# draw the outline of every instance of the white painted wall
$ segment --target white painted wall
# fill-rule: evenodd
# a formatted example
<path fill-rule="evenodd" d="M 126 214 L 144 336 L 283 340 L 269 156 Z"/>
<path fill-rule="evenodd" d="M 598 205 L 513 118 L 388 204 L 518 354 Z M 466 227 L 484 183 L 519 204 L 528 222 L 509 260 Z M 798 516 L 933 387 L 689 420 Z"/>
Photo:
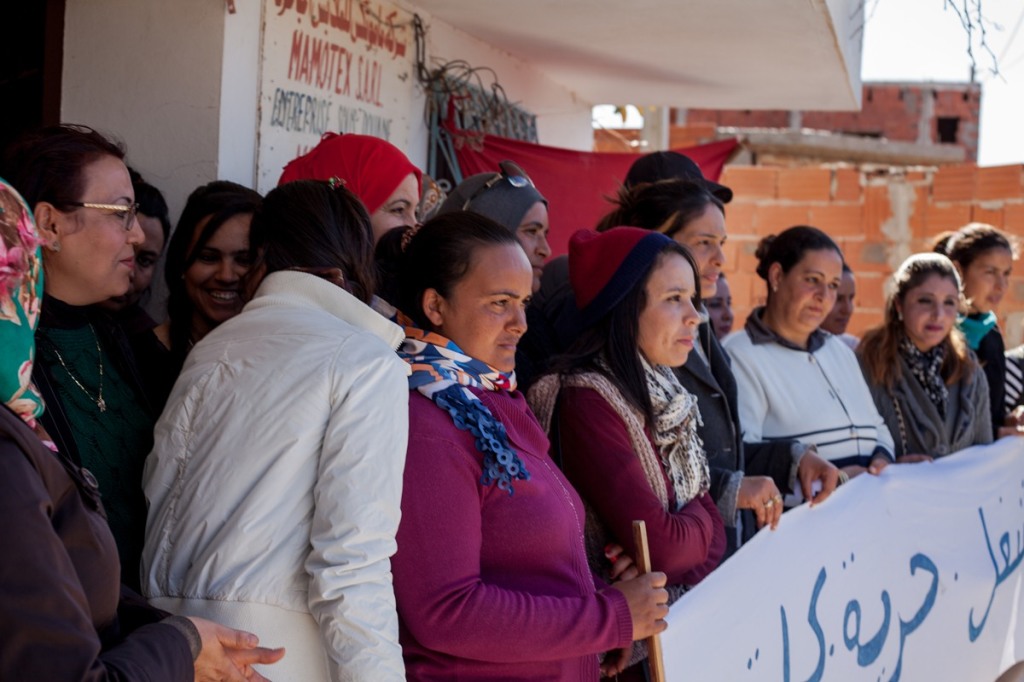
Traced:
<path fill-rule="evenodd" d="M 537 68 L 462 31 L 431 17 L 422 10 L 418 10 L 427 27 L 428 58 L 432 61 L 462 59 L 474 66 L 493 68 L 510 101 L 537 115 L 538 135 L 541 144 L 572 149 L 591 151 L 593 147 L 593 134 L 591 124 L 591 102 L 584 101 L 573 92 L 558 84 Z M 424 140 L 423 147 L 425 153 L 426 145 Z M 485 75 L 485 85 L 489 85 Z"/>
<path fill-rule="evenodd" d="M 220 92 L 218 161 L 218 179 L 232 180 L 249 187 L 256 187 L 257 166 L 260 65 L 260 48 L 263 31 L 261 2 L 253 0 L 235 1 L 236 13 L 226 15 L 224 22 L 224 47 L 221 56 L 222 75 Z"/>
<path fill-rule="evenodd" d="M 128 161 L 165 193 L 174 218 L 179 213 L 190 190 L 215 178 L 218 170 L 222 60 L 225 35 L 225 3 L 207 0 L 67 0 L 66 9 L 61 114 L 63 122 L 84 123 L 123 140 L 128 148 Z"/>
<path fill-rule="evenodd" d="M 90 125 L 126 142 L 129 162 L 165 193 L 175 220 L 190 192 L 196 187 L 215 179 L 229 179 L 250 186 L 256 186 L 259 139 L 261 61 L 266 0 L 236 2 L 236 13 L 228 14 L 225 3 L 213 0 L 67 0 L 65 31 L 62 106 L 62 120 Z M 537 115 L 540 143 L 582 150 L 592 149 L 591 105 L 552 80 L 535 67 L 426 14 L 414 5 L 403 4 L 404 9 L 421 14 L 427 26 L 427 52 L 429 61 L 458 59 L 494 69 L 510 100 Z M 409 94 L 394 117 L 410 121 L 405 153 L 421 168 L 426 164 L 427 138 L 422 87 L 412 78 L 408 79 Z"/>

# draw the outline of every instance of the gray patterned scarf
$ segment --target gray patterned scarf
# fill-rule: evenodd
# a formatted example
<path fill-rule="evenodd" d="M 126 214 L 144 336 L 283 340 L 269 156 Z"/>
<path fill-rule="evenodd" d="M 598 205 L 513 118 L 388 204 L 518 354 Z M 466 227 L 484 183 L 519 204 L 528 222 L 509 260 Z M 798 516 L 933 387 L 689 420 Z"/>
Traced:
<path fill-rule="evenodd" d="M 908 337 L 904 336 L 899 345 L 900 354 L 909 366 L 913 375 L 925 391 L 929 399 L 935 406 L 941 417 L 945 419 L 948 396 L 948 389 L 941 375 L 941 368 L 945 355 L 945 346 L 941 343 L 926 352 L 919 350 Z"/>

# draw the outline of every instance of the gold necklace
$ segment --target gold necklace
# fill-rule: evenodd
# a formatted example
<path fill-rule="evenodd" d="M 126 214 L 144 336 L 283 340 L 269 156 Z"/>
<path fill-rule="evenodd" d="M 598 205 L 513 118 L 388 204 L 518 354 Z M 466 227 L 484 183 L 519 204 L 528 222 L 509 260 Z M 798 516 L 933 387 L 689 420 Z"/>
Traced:
<path fill-rule="evenodd" d="M 89 327 L 95 340 L 99 361 L 99 378 L 98 397 L 93 397 L 91 393 L 87 390 L 64 361 L 55 344 L 51 346 L 57 358 L 64 370 L 82 392 L 91 400 L 95 403 L 101 413 L 106 412 L 106 404 L 103 398 L 103 378 L 104 374 L 103 370 L 102 353 L 96 332 L 90 322 Z"/>

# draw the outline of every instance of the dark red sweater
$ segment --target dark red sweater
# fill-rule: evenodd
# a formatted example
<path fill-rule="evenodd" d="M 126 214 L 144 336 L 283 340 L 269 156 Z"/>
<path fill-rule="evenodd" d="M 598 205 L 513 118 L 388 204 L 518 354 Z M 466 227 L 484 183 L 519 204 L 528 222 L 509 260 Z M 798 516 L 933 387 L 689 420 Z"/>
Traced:
<path fill-rule="evenodd" d="M 634 451 L 625 424 L 607 401 L 595 390 L 579 387 L 566 387 L 560 393 L 558 416 L 564 472 L 583 498 L 589 502 L 616 540 L 632 556 L 636 556 L 632 532 L 632 520 L 645 520 L 653 570 L 665 572 L 671 585 L 695 585 L 718 565 L 724 554 L 726 543 L 724 527 L 714 502 L 706 493 L 686 504 L 677 512 L 666 511 L 650 486 Z M 675 508 L 675 493 L 662 468 L 669 495 L 669 508 Z"/>
<path fill-rule="evenodd" d="M 410 396 L 410 440 L 405 471 L 401 524 L 397 535 L 398 551 L 391 561 L 408 680 L 509 680 L 597 681 L 599 674 L 597 653 L 625 646 L 631 641 L 632 622 L 624 596 L 610 588 L 597 589 L 586 560 L 582 534 L 584 513 L 579 497 L 548 456 L 548 440 L 519 393 L 476 392 L 507 430 L 510 441 L 531 475 L 530 481 L 515 481 L 513 496 L 493 485 L 480 486 L 482 456 L 469 433 L 457 430 L 448 414 L 415 391 Z"/>

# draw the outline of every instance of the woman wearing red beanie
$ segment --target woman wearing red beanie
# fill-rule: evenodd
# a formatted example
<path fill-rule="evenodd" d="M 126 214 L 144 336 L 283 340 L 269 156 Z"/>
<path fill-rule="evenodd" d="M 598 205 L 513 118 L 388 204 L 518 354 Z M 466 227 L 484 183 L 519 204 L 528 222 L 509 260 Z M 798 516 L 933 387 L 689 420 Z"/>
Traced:
<path fill-rule="evenodd" d="M 599 576 L 613 567 L 603 554 L 608 543 L 617 543 L 633 554 L 632 521 L 645 520 L 650 538 L 652 568 L 667 573 L 670 598 L 676 598 L 717 566 L 727 548 L 724 526 L 711 495 L 709 466 L 697 429 L 701 420 L 695 396 L 684 389 L 672 369 L 684 364 L 693 347 L 700 318 L 697 308 L 700 300 L 699 267 L 687 249 L 662 233 L 629 227 L 617 227 L 603 233 L 581 230 L 571 238 L 569 252 L 570 278 L 585 329 L 553 373 L 539 380 L 529 391 L 530 403 L 560 452 L 564 472 L 587 503 L 588 554 L 592 568 Z M 629 679 L 643 679 L 638 665 L 626 671 Z"/>
<path fill-rule="evenodd" d="M 278 184 L 304 179 L 323 180 L 338 178 L 361 200 L 369 213 L 375 244 L 389 229 L 417 224 L 416 211 L 420 198 L 421 171 L 412 164 L 403 152 L 385 140 L 368 135 L 325 133 L 320 143 L 306 154 L 293 160 L 286 165 Z"/>

